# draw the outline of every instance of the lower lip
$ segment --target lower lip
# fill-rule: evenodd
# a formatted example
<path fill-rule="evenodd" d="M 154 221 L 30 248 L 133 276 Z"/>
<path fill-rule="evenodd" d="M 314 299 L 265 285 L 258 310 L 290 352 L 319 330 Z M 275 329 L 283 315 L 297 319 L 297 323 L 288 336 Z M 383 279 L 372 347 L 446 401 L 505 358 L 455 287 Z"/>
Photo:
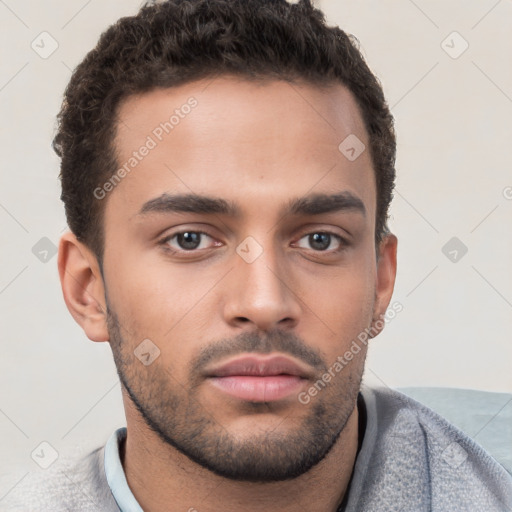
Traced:
<path fill-rule="evenodd" d="M 211 378 L 210 380 L 213 385 L 224 392 L 239 399 L 256 402 L 266 402 L 279 400 L 298 392 L 303 383 L 304 379 L 297 376 L 287 375 L 277 375 L 273 376 L 240 376 L 218 377 Z"/>

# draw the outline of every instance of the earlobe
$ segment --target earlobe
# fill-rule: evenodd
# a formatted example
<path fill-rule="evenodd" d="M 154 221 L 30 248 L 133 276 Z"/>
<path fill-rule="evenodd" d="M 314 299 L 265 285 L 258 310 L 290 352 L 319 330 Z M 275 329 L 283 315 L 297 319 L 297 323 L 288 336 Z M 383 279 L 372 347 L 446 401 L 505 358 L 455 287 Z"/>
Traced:
<path fill-rule="evenodd" d="M 376 285 L 376 298 L 374 308 L 374 316 L 372 324 L 372 337 L 374 337 L 382 331 L 385 324 L 383 319 L 392 297 L 395 282 L 397 266 L 397 245 L 398 241 L 396 236 L 392 234 L 388 234 L 382 240 L 379 247 L 379 258 L 377 262 Z"/>
<path fill-rule="evenodd" d="M 69 232 L 62 236 L 59 245 L 58 268 L 64 299 L 68 309 L 75 320 L 82 328 L 91 341 L 109 341 L 104 286 L 103 280 L 96 257 L 83 243 L 79 242 L 73 233 Z"/>

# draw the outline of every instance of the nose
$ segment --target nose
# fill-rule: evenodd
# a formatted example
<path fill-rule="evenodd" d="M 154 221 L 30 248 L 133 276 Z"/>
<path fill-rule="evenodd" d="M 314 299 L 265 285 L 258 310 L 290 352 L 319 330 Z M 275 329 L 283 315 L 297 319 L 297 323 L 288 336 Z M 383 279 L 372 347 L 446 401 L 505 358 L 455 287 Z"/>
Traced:
<path fill-rule="evenodd" d="M 228 290 L 225 295 L 224 310 L 225 321 L 232 327 L 244 327 L 251 323 L 253 329 L 267 331 L 277 328 L 294 328 L 298 323 L 301 312 L 300 300 L 294 289 L 289 265 L 286 265 L 286 261 L 279 261 L 274 252 L 266 248 L 255 261 L 249 262 L 235 254 L 235 262 L 233 270 L 229 274 Z"/>

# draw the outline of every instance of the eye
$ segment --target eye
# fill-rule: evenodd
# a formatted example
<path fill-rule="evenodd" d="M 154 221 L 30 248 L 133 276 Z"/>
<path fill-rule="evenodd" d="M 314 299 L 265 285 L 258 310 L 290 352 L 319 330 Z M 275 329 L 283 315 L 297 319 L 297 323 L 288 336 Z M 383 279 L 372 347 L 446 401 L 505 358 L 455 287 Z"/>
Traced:
<path fill-rule="evenodd" d="M 198 249 L 204 249 L 209 247 L 208 240 L 212 240 L 214 239 L 204 232 L 194 231 L 181 231 L 183 232 L 176 233 L 165 238 L 161 243 L 172 251 L 179 252 L 187 251 L 189 252 Z"/>
<path fill-rule="evenodd" d="M 314 232 L 316 233 L 311 233 L 301 238 L 298 243 L 298 246 L 303 248 L 311 248 L 316 251 L 325 251 L 329 250 L 335 252 L 343 247 L 343 245 L 347 245 L 345 240 L 340 236 L 336 234 L 328 232 Z M 309 246 L 310 247 L 305 247 L 301 243 L 304 239 Z M 336 247 L 332 248 L 331 245 L 334 241 Z"/>

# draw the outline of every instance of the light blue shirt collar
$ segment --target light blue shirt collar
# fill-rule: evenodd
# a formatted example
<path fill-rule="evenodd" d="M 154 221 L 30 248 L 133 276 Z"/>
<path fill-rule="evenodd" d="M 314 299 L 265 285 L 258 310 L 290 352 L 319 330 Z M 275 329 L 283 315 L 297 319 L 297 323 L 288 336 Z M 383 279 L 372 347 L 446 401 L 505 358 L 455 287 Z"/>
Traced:
<path fill-rule="evenodd" d="M 137 501 L 129 488 L 121 461 L 119 451 L 119 447 L 121 442 L 127 438 L 127 427 L 121 427 L 112 433 L 105 446 L 104 459 L 104 464 L 107 481 L 116 502 L 122 512 L 143 512 L 143 510 Z"/>

